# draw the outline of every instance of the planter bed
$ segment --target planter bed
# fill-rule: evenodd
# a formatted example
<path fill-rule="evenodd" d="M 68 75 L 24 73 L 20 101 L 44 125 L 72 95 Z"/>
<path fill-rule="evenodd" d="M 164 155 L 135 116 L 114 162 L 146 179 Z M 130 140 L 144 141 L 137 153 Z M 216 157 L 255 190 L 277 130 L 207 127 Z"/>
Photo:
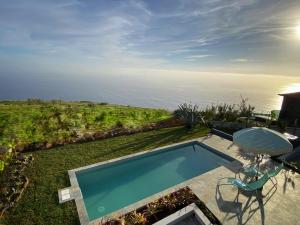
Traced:
<path fill-rule="evenodd" d="M 221 224 L 220 222 L 197 196 L 187 187 L 180 189 L 155 201 L 151 202 L 146 205 L 124 215 L 109 219 L 105 221 L 100 222 L 99 225 L 148 225 L 156 223 L 160 225 L 164 224 L 160 220 L 168 218 L 171 214 L 171 219 L 174 219 L 174 212 L 176 216 L 177 212 L 188 206 L 197 208 L 202 211 L 202 212 L 210 223 L 218 225 Z M 192 211 L 185 216 L 191 216 L 193 212 Z M 166 224 L 177 224 L 175 223 L 165 223 Z"/>

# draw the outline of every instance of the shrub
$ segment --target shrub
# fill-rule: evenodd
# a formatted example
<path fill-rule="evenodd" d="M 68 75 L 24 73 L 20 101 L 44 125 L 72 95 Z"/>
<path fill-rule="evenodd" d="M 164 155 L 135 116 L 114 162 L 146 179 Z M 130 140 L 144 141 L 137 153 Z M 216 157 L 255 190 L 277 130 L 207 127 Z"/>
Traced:
<path fill-rule="evenodd" d="M 95 117 L 95 121 L 97 122 L 101 122 L 104 121 L 104 120 L 106 116 L 106 112 L 103 112 L 101 113 Z"/>
<path fill-rule="evenodd" d="M 174 111 L 174 115 L 175 117 L 180 119 L 185 123 L 186 127 L 191 128 L 193 128 L 202 118 L 200 113 L 198 110 L 199 106 L 197 105 L 189 104 L 185 103 L 180 105 L 179 105 L 177 110 Z"/>
<path fill-rule="evenodd" d="M 15 153 L 13 150 L 14 147 L 15 149 L 15 144 L 13 143 L 6 143 L 7 148 L 5 147 L 0 146 L 0 172 L 4 170 L 5 167 L 9 165 L 12 160 L 13 157 Z"/>
<path fill-rule="evenodd" d="M 98 103 L 98 105 L 108 105 L 108 103 L 106 102 L 100 102 L 102 103 Z"/>
<path fill-rule="evenodd" d="M 26 101 L 28 105 L 40 104 L 44 104 L 43 100 L 36 98 L 28 98 Z"/>
<path fill-rule="evenodd" d="M 7 166 L 9 164 L 11 160 L 13 155 L 11 151 L 7 151 L 4 153 L 0 154 L 0 172 L 4 170 L 5 166 Z"/>
<path fill-rule="evenodd" d="M 245 98 L 241 98 L 241 102 L 239 104 L 235 104 L 229 105 L 231 104 L 225 104 L 213 105 L 208 107 L 204 110 L 200 112 L 203 118 L 207 121 L 222 121 L 231 122 L 235 121 L 239 118 L 242 117 L 246 117 L 248 118 L 253 114 L 255 107 L 254 107 L 247 103 L 249 99 Z"/>
<path fill-rule="evenodd" d="M 118 120 L 115 125 L 116 128 L 123 128 L 124 127 L 123 123 L 119 120 Z"/>
<path fill-rule="evenodd" d="M 128 224 L 137 225 L 143 225 L 147 223 L 147 219 L 146 218 L 142 213 L 139 213 L 135 211 L 131 213 L 126 216 L 125 217 L 125 222 L 126 220 Z"/>
<path fill-rule="evenodd" d="M 239 117 L 249 117 L 253 114 L 255 107 L 250 105 L 250 104 L 246 103 L 248 102 L 248 98 L 245 98 L 241 97 L 241 101 L 239 105 L 238 104 L 239 110 Z"/>

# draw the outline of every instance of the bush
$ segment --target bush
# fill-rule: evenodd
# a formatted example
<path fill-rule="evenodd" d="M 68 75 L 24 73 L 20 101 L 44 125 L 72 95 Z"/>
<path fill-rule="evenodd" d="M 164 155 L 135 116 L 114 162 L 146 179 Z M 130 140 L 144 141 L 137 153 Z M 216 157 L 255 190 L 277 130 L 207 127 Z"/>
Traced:
<path fill-rule="evenodd" d="M 28 105 L 43 104 L 44 104 L 43 100 L 36 98 L 28 98 L 26 101 Z"/>
<path fill-rule="evenodd" d="M 115 125 L 116 128 L 123 128 L 124 126 L 122 122 L 118 120 Z"/>
<path fill-rule="evenodd" d="M 4 170 L 4 169 L 10 162 L 12 158 L 13 154 L 11 151 L 7 151 L 4 153 L 0 153 L 0 172 Z"/>
<path fill-rule="evenodd" d="M 106 112 L 103 112 L 101 113 L 95 117 L 95 122 L 100 122 L 104 121 L 104 120 L 106 116 Z"/>
<path fill-rule="evenodd" d="M 177 110 L 174 111 L 174 115 L 175 117 L 180 119 L 185 123 L 186 127 L 191 128 L 193 128 L 199 121 L 203 120 L 199 111 L 198 110 L 198 105 L 196 105 L 184 103 L 184 104 L 179 105 Z"/>
<path fill-rule="evenodd" d="M 0 146 L 0 174 L 4 169 L 4 168 L 10 164 L 15 153 L 13 150 L 13 149 L 15 146 L 15 144 L 13 143 L 6 143 L 6 146 L 8 146 L 8 147 Z"/>
<path fill-rule="evenodd" d="M 255 107 L 250 105 L 250 104 L 246 103 L 248 102 L 248 98 L 245 98 L 241 97 L 241 101 L 239 105 L 238 104 L 239 112 L 239 117 L 248 117 L 252 116 L 252 115 L 254 111 Z"/>
<path fill-rule="evenodd" d="M 220 121 L 233 122 L 237 120 L 238 118 L 243 117 L 247 117 L 247 118 L 251 117 L 254 111 L 255 107 L 254 107 L 249 104 L 247 104 L 248 100 L 247 98 L 241 98 L 241 102 L 238 104 L 231 104 L 233 105 L 227 104 L 220 104 L 216 106 L 213 105 L 200 112 L 203 118 L 207 121 Z"/>

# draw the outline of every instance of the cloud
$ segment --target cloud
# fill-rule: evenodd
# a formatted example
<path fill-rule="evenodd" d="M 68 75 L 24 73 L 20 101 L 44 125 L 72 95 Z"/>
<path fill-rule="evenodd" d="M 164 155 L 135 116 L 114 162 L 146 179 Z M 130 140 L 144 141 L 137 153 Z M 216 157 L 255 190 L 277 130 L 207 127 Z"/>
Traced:
<path fill-rule="evenodd" d="M 191 58 L 198 59 L 210 57 L 214 56 L 215 55 L 211 55 L 205 54 L 207 55 L 192 55 L 187 57 L 187 58 Z"/>
<path fill-rule="evenodd" d="M 230 62 L 237 63 L 244 63 L 250 61 L 248 59 L 244 58 L 238 58 L 234 59 L 231 59 Z"/>
<path fill-rule="evenodd" d="M 295 25 L 300 7 L 300 2 L 295 0 L 278 1 L 268 0 L 178 0 L 164 1 L 156 0 L 146 1 L 138 0 L 108 1 L 104 0 L 94 1 L 72 0 L 26 0 L 10 0 L 2 3 L 0 9 L 0 56 L 24 59 L 33 56 L 39 61 L 55 63 L 76 64 L 101 72 L 102 68 L 126 68 L 145 67 L 166 68 L 192 66 L 187 61 L 202 63 L 201 66 L 224 67 L 231 62 L 242 63 L 250 60 L 235 57 L 247 51 L 247 57 L 259 59 L 255 63 L 260 62 L 274 64 L 274 62 L 282 62 L 280 53 L 288 51 L 292 59 L 290 63 L 299 64 L 299 53 L 287 50 L 286 45 L 277 45 L 288 41 L 290 37 L 286 34 L 291 26 Z M 214 64 L 207 64 L 210 60 L 200 60 L 214 56 Z M 263 68 L 262 64 L 255 68 Z"/>
<path fill-rule="evenodd" d="M 187 61 L 197 61 L 205 58 L 212 57 L 215 55 L 205 54 L 201 54 L 203 55 L 190 55 L 186 57 Z"/>

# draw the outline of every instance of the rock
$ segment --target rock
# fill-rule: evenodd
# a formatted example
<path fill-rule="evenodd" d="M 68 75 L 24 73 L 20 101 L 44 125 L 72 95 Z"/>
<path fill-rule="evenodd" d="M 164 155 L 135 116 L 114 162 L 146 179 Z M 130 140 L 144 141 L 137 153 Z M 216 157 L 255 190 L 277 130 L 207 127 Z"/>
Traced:
<path fill-rule="evenodd" d="M 96 132 L 94 135 L 95 139 L 100 139 L 104 137 L 104 136 L 103 132 Z"/>
<path fill-rule="evenodd" d="M 53 144 L 49 142 L 47 142 L 45 146 L 46 149 L 52 148 L 53 146 Z"/>

